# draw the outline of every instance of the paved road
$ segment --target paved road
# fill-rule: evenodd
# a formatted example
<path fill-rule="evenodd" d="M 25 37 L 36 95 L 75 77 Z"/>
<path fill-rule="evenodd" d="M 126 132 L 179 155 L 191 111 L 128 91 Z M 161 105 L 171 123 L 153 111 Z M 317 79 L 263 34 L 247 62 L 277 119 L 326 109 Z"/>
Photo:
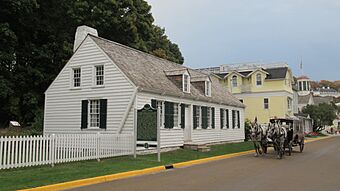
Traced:
<path fill-rule="evenodd" d="M 193 166 L 154 174 L 135 177 L 73 189 L 73 191 L 92 191 L 96 190 L 113 191 L 179 191 L 183 190 L 188 191 L 252 191 L 256 190 L 263 191 L 285 191 L 289 190 L 304 191 L 340 191 L 340 137 L 334 137 L 323 140 L 309 143 L 305 145 L 305 151 L 302 153 L 293 153 L 292 156 L 286 156 L 281 160 L 276 159 L 272 152 L 266 156 L 257 158 L 252 155 L 247 155 Z"/>

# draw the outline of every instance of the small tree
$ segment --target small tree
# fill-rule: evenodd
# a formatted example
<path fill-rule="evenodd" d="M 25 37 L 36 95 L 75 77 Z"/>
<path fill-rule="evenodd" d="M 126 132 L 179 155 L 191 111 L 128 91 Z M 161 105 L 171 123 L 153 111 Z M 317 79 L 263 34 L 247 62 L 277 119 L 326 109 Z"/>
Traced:
<path fill-rule="evenodd" d="M 307 105 L 304 109 L 303 107 L 302 113 L 309 114 L 310 116 L 313 120 L 314 121 L 313 126 L 313 130 L 317 132 L 324 130 L 326 125 L 332 125 L 333 120 L 336 118 L 336 112 L 337 108 L 332 104 L 322 103 L 318 105 Z"/>
<path fill-rule="evenodd" d="M 246 119 L 245 122 L 245 141 L 248 141 L 250 138 L 251 122 L 249 119 Z"/>

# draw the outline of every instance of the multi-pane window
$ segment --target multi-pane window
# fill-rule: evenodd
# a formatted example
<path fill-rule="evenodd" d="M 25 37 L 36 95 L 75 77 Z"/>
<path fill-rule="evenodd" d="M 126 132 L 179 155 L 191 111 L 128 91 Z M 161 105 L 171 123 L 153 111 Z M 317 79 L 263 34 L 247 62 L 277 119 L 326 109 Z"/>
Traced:
<path fill-rule="evenodd" d="M 236 110 L 232 110 L 232 128 L 235 129 L 233 128 L 238 127 L 238 122 L 239 124 L 238 118 L 238 114 Z"/>
<path fill-rule="evenodd" d="M 182 83 L 183 87 L 183 92 L 190 93 L 190 79 L 188 74 L 183 74 L 183 85 Z"/>
<path fill-rule="evenodd" d="M 260 86 L 261 84 L 262 86 L 262 79 L 261 74 L 257 74 L 256 77 L 256 85 Z"/>
<path fill-rule="evenodd" d="M 211 82 L 209 81 L 205 81 L 205 95 L 207 96 L 211 96 Z"/>
<path fill-rule="evenodd" d="M 89 111 L 90 127 L 99 127 L 100 123 L 100 100 L 90 100 L 89 102 L 90 104 Z"/>
<path fill-rule="evenodd" d="M 264 109 L 269 109 L 269 99 L 268 98 L 264 98 Z"/>
<path fill-rule="evenodd" d="M 193 125 L 194 127 L 192 128 L 197 129 L 199 126 L 200 128 L 200 120 L 201 116 L 200 109 L 201 111 L 200 106 L 198 106 L 194 105 L 193 108 Z"/>
<path fill-rule="evenodd" d="M 179 121 L 178 116 L 178 110 L 179 108 L 177 103 L 174 103 L 174 107 L 173 105 L 174 109 L 173 116 L 174 123 L 174 127 L 178 127 L 178 119 Z"/>
<path fill-rule="evenodd" d="M 104 85 L 104 66 L 102 65 L 98 65 L 100 66 L 96 66 L 95 68 L 96 72 L 95 70 L 96 74 L 96 85 Z"/>
<path fill-rule="evenodd" d="M 232 87 L 237 87 L 237 76 L 233 76 L 232 79 Z"/>
<path fill-rule="evenodd" d="M 202 106 L 201 109 L 201 113 L 202 111 L 201 116 L 201 125 L 202 129 L 207 129 L 208 127 L 208 107 Z"/>
<path fill-rule="evenodd" d="M 208 125 L 206 126 L 211 127 L 211 109 L 209 106 L 207 109 L 207 123 Z"/>
<path fill-rule="evenodd" d="M 80 68 L 77 68 L 73 69 L 73 86 L 76 87 L 80 87 L 81 83 L 81 70 Z"/>
<path fill-rule="evenodd" d="M 227 109 L 225 110 L 226 116 L 225 114 L 226 118 L 225 123 L 227 129 L 229 129 L 229 110 Z"/>
<path fill-rule="evenodd" d="M 287 99 L 288 109 L 291 110 L 292 108 L 292 99 L 288 97 Z"/>

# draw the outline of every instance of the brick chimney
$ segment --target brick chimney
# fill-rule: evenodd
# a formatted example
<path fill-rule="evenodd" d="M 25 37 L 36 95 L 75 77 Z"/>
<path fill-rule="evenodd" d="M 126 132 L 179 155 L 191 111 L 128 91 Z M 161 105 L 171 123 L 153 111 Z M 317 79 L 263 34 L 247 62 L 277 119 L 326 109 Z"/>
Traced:
<path fill-rule="evenodd" d="M 82 42 L 86 37 L 89 33 L 90 34 L 94 36 L 98 36 L 98 33 L 96 29 L 83 25 L 84 26 L 78 26 L 76 31 L 74 43 L 73 52 L 75 52 L 78 47 L 79 47 Z"/>

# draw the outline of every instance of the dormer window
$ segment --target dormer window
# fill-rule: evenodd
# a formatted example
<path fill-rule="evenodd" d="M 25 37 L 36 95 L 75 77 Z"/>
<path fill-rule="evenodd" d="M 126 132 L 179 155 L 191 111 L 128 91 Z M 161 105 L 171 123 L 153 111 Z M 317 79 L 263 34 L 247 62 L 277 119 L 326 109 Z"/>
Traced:
<path fill-rule="evenodd" d="M 232 87 L 237 87 L 237 76 L 233 75 L 235 76 L 232 76 L 232 81 L 231 79 Z"/>
<path fill-rule="evenodd" d="M 183 74 L 183 78 L 182 82 L 183 82 L 182 86 L 183 88 L 183 92 L 188 93 L 190 93 L 190 76 L 187 74 Z"/>
<path fill-rule="evenodd" d="M 205 81 L 205 96 L 206 96 L 210 97 L 211 95 L 211 82 L 209 81 Z"/>
<path fill-rule="evenodd" d="M 256 84 L 257 86 L 261 86 L 262 84 L 262 78 L 261 74 L 257 74 L 256 77 Z"/>

